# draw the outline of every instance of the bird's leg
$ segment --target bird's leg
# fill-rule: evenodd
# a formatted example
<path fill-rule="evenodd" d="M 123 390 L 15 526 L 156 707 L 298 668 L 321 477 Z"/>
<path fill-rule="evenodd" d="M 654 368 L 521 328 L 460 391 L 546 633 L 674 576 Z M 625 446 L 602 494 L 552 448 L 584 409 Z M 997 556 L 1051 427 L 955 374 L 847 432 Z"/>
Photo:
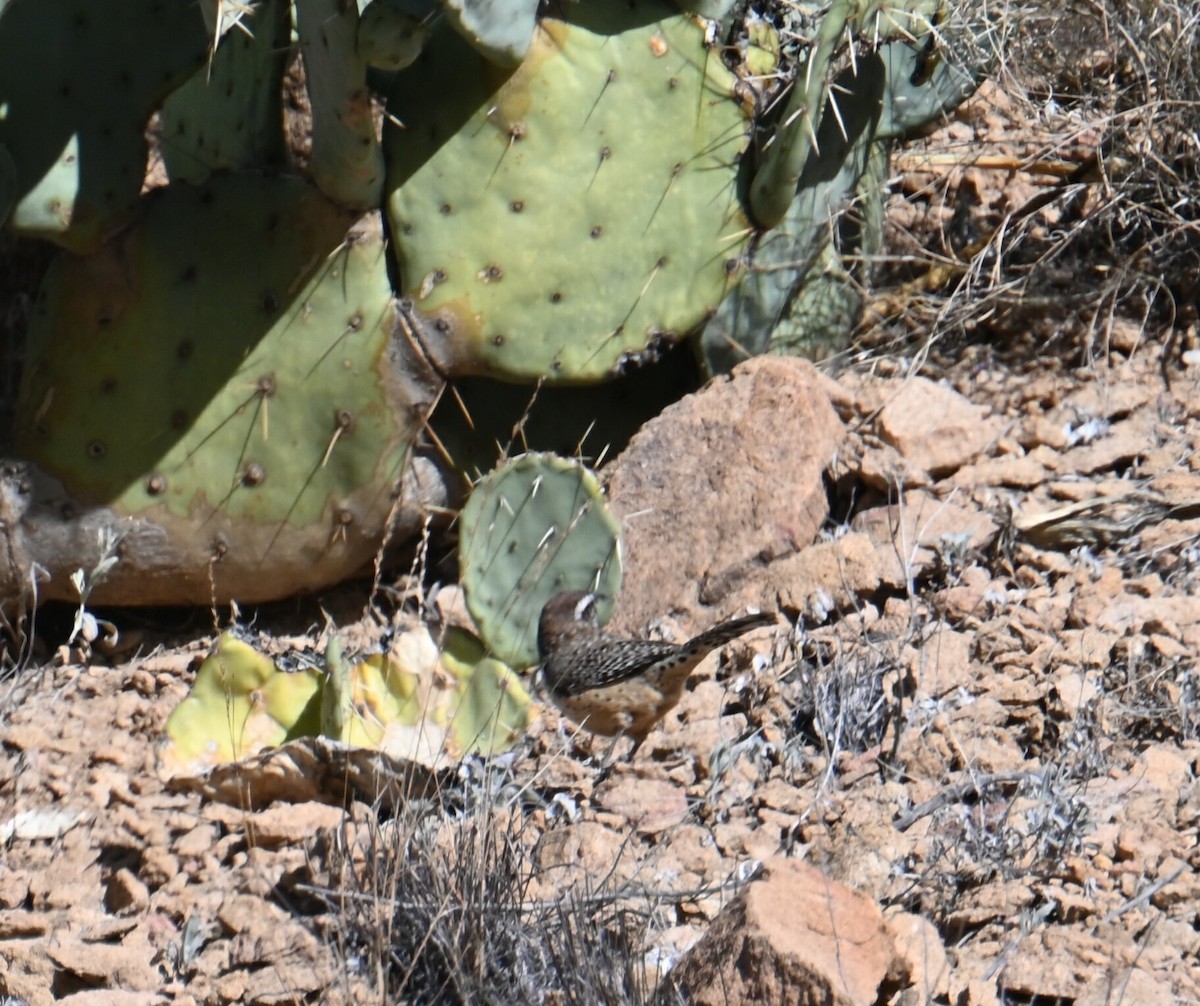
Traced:
<path fill-rule="evenodd" d="M 601 767 L 602 773 L 607 773 L 615 763 L 614 755 L 618 744 L 625 735 L 621 733 L 617 733 L 608 744 L 601 762 Z"/>
<path fill-rule="evenodd" d="M 632 737 L 634 743 L 628 755 L 624 760 L 632 763 L 632 758 L 644 740 L 645 736 L 635 736 L 625 733 L 618 733 L 613 738 L 608 747 L 601 765 L 601 769 L 595 780 L 594 785 L 599 785 L 608 779 L 616 765 L 615 752 L 620 741 L 626 737 Z"/>

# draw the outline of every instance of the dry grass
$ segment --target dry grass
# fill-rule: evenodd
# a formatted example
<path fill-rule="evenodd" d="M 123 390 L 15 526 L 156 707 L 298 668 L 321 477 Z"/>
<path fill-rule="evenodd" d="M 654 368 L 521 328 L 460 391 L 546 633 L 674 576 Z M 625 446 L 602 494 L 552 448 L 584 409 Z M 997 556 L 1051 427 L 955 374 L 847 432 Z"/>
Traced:
<path fill-rule="evenodd" d="M 1193 4 L 1129 0 L 1028 0 L 994 8 L 1003 39 L 993 78 L 1012 106 L 995 114 L 1010 120 L 1004 136 L 990 132 L 995 121 L 980 125 L 980 135 L 945 146 L 928 145 L 916 156 L 941 166 L 927 185 L 893 197 L 888 250 L 875 271 L 883 287 L 868 312 L 862 337 L 874 354 L 910 350 L 913 344 L 950 351 L 965 340 L 1015 344 L 1018 352 L 1053 350 L 1078 362 L 1109 352 L 1114 322 L 1131 318 L 1169 348 L 1195 325 L 1200 278 L 1200 70 L 1194 55 L 1200 45 L 1200 14 Z M 1032 195 L 1014 202 L 991 199 L 964 170 L 973 165 L 1002 190 L 1014 180 L 1037 186 Z M 923 226 L 896 225 L 898 204 L 928 207 Z M 901 168 L 919 165 L 910 148 L 899 157 Z M 974 114 L 985 118 L 993 112 L 984 106 Z"/>
<path fill-rule="evenodd" d="M 606 877 L 547 899 L 539 883 L 538 850 L 547 833 L 544 819 L 539 826 L 523 800 L 539 801 L 534 791 L 516 789 L 504 765 L 465 763 L 457 781 L 432 802 L 410 802 L 398 817 L 347 831 L 344 842 L 329 851 L 325 868 L 328 885 L 317 890 L 337 910 L 339 925 L 334 941 L 346 972 L 364 978 L 380 1002 L 423 1004 L 541 1004 L 630 1006 L 650 1002 L 655 973 L 640 964 L 648 923 L 655 911 L 653 900 Z"/>

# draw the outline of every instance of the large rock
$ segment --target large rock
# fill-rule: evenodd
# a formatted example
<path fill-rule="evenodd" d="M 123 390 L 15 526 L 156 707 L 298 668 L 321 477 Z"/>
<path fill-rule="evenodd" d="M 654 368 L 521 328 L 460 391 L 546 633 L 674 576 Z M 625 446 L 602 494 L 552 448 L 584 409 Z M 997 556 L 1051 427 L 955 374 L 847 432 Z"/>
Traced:
<path fill-rule="evenodd" d="M 945 476 L 977 458 L 1000 436 L 1004 428 L 1001 420 L 990 415 L 987 408 L 973 403 L 948 386 L 920 377 L 911 377 L 893 391 L 889 386 L 890 395 L 879 410 L 876 423 L 878 434 L 885 443 L 896 449 L 911 472 L 926 473 L 936 479 Z"/>
<path fill-rule="evenodd" d="M 703 938 L 686 953 L 658 990 L 660 1002 L 674 1002 L 677 990 L 694 1006 L 733 1006 L 768 1003 L 779 1006 L 869 1006 L 881 1000 L 880 987 L 887 981 L 906 985 L 905 966 L 897 955 L 893 937 L 875 903 L 864 895 L 829 879 L 818 868 L 782 857 L 768 862 L 761 878 L 753 882 L 722 911 Z"/>
<path fill-rule="evenodd" d="M 755 358 L 668 409 L 643 427 L 609 469 L 608 490 L 612 507 L 623 522 L 627 572 L 612 627 L 634 633 L 664 614 L 676 618 L 684 629 L 695 629 L 747 604 L 772 606 L 762 572 L 767 566 L 812 544 L 829 511 L 822 475 L 843 440 L 844 429 L 831 404 L 827 381 L 805 360 L 767 356 Z"/>

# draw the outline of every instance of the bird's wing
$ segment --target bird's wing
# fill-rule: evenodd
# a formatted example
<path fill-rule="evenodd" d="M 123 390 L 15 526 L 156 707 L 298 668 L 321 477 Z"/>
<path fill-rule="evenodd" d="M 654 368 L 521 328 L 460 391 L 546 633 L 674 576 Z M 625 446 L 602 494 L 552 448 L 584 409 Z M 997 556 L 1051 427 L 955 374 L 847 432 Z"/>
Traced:
<path fill-rule="evenodd" d="M 557 688 L 559 692 L 572 695 L 595 688 L 609 686 L 637 676 L 657 662 L 679 650 L 679 646 L 668 642 L 644 640 L 609 640 L 601 647 L 593 647 L 578 655 L 575 672 L 564 675 Z"/>

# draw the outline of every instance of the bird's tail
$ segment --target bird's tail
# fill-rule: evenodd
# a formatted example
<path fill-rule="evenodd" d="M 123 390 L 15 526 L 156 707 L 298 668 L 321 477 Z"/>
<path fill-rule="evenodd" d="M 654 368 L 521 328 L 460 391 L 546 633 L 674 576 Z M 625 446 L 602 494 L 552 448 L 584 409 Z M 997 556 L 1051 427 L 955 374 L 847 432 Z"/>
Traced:
<path fill-rule="evenodd" d="M 719 624 L 695 637 L 688 645 L 689 649 L 710 651 L 759 627 L 776 624 L 776 617 L 774 613 L 761 613 L 736 618 Z"/>

